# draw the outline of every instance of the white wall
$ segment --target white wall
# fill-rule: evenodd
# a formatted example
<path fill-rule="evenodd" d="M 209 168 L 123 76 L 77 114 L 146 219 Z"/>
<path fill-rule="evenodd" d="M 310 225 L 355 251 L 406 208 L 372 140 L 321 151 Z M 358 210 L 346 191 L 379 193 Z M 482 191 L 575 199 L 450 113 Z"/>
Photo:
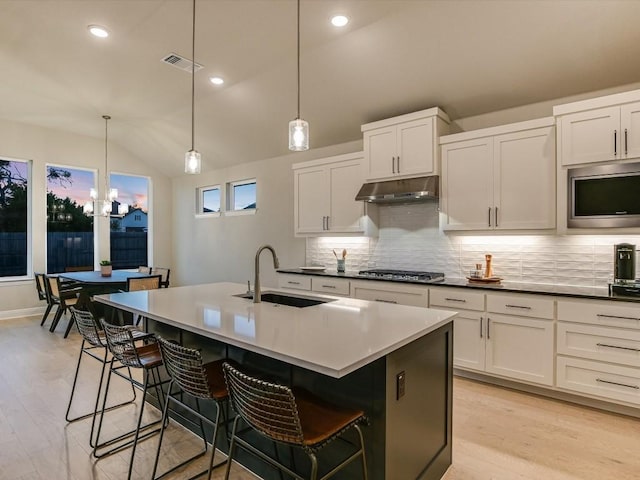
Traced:
<path fill-rule="evenodd" d="M 257 249 L 265 243 L 274 247 L 279 258 L 281 268 L 289 268 L 305 264 L 305 239 L 294 237 L 293 190 L 293 177 L 292 164 L 304 161 L 362 150 L 362 141 L 352 142 L 239 165 L 194 176 L 185 176 L 174 179 L 173 199 L 174 217 L 173 242 L 174 248 L 172 276 L 172 284 L 195 284 L 219 281 L 232 281 L 245 284 L 249 279 L 253 285 L 254 260 Z M 196 218 L 196 188 L 204 186 L 216 185 L 250 178 L 257 178 L 257 211 L 255 215 L 223 216 L 216 218 Z M 275 286 L 277 282 L 269 253 L 265 251 L 261 258 L 261 281 L 263 286 Z"/>
<path fill-rule="evenodd" d="M 101 188 L 104 184 L 104 138 L 93 138 L 14 122 L 0 121 L 0 156 L 32 161 L 32 220 L 33 270 L 40 272 L 46 272 L 46 165 L 53 164 L 94 169 L 98 170 L 98 184 Z M 109 149 L 109 171 L 120 173 L 148 176 L 151 180 L 153 242 L 149 246 L 152 253 L 153 263 L 157 265 L 169 265 L 171 257 L 171 237 L 172 217 L 170 180 L 151 165 L 143 162 L 110 142 Z M 38 301 L 33 280 L 17 282 L 4 282 L 0 280 L 0 318 L 24 314 L 27 310 L 39 307 L 43 304 Z M 107 218 L 97 217 L 98 221 L 98 234 L 101 241 L 99 258 L 109 258 L 108 223 Z"/>

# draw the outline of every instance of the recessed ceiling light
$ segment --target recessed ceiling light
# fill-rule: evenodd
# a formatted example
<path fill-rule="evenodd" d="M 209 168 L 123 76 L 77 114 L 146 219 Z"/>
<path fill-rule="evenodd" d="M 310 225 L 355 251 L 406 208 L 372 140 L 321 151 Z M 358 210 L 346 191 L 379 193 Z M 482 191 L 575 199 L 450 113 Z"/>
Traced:
<path fill-rule="evenodd" d="M 331 18 L 331 22 L 333 26 L 339 27 L 343 27 L 347 25 L 349 21 L 349 18 L 343 15 L 336 15 Z"/>
<path fill-rule="evenodd" d="M 209 78 L 210 82 L 215 85 L 221 85 L 224 83 L 224 79 L 220 77 L 216 76 L 213 76 Z"/>
<path fill-rule="evenodd" d="M 105 38 L 109 36 L 109 34 L 108 30 L 104 27 L 97 25 L 89 25 L 88 28 L 89 32 L 93 35 L 100 38 Z"/>

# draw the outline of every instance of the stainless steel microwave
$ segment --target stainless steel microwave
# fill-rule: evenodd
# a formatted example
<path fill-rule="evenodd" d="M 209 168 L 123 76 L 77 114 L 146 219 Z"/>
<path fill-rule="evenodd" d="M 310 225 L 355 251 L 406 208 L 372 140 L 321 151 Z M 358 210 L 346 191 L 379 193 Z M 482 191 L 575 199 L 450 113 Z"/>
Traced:
<path fill-rule="evenodd" d="M 614 164 L 568 169 L 568 228 L 606 228 L 635 227 L 640 226 L 640 163 Z"/>

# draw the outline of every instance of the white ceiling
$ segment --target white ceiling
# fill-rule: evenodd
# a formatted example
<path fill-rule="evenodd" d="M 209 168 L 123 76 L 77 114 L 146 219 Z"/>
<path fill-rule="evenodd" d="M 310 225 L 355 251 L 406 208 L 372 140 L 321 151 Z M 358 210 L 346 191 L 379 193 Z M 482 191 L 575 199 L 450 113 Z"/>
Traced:
<path fill-rule="evenodd" d="M 640 81 L 640 0 L 466 0 L 301 0 L 301 116 L 310 123 L 312 148 L 361 139 L 360 124 L 434 106 L 440 106 L 454 119 Z M 0 0 L 0 118 L 102 138 L 104 125 L 101 114 L 111 114 L 110 139 L 171 176 L 182 174 L 184 152 L 190 148 L 190 74 L 162 63 L 161 58 L 172 52 L 191 58 L 191 0 Z M 196 147 L 203 155 L 203 171 L 287 153 L 287 123 L 296 116 L 296 0 L 197 0 L 196 61 L 205 67 L 196 74 Z M 330 15 L 341 11 L 353 20 L 341 31 L 329 25 Z M 112 35 L 104 41 L 87 34 L 88 24 L 106 25 Z M 207 77 L 218 74 L 227 79 L 223 87 L 212 87 Z"/>

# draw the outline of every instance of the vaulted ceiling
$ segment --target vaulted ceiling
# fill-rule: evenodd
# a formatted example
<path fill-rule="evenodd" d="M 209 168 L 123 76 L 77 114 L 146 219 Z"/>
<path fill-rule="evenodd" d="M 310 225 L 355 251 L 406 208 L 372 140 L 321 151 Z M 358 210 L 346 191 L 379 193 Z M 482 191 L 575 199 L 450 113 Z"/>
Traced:
<path fill-rule="evenodd" d="M 360 124 L 439 105 L 454 119 L 640 81 L 640 0 L 301 0 L 301 116 L 311 124 L 311 148 L 361 139 Z M 184 152 L 190 148 L 190 74 L 160 61 L 171 52 L 191 59 L 191 0 L 0 0 L 0 117 L 4 119 L 102 138 L 104 125 L 101 114 L 111 114 L 110 139 L 171 176 L 182 174 Z M 197 0 L 196 61 L 205 67 L 196 74 L 196 147 L 203 155 L 203 171 L 287 153 L 287 123 L 296 116 L 296 0 Z M 89 23 L 108 27 L 111 37 L 102 40 L 87 34 Z M 347 14 L 352 21 L 340 30 L 328 23 L 333 13 Z M 223 76 L 227 83 L 216 88 L 207 79 L 213 75 Z"/>

